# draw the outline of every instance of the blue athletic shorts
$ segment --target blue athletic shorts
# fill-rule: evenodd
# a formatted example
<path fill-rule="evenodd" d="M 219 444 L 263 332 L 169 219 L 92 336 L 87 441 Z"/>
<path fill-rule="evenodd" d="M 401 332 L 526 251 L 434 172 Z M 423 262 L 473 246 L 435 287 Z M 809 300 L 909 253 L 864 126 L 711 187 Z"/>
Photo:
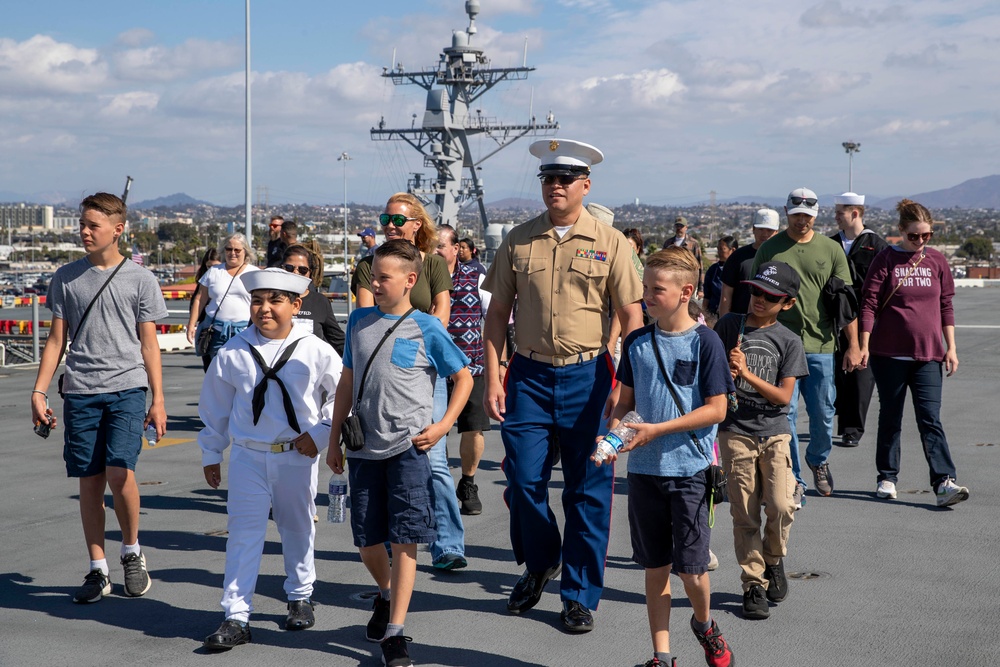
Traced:
<path fill-rule="evenodd" d="M 109 467 L 127 468 L 134 471 L 142 446 L 143 423 L 146 415 L 146 389 L 134 388 L 117 392 L 98 394 L 67 394 L 64 398 L 64 456 L 68 477 L 89 477 L 103 473 Z"/>
<path fill-rule="evenodd" d="M 652 569 L 671 565 L 674 572 L 698 575 L 707 571 L 711 530 L 708 525 L 708 510 L 706 473 L 702 471 L 691 477 L 666 477 L 628 473 L 628 512 L 634 561 L 645 568 Z"/>
<path fill-rule="evenodd" d="M 404 452 L 384 460 L 349 459 L 349 482 L 351 505 L 351 522 L 355 545 L 361 547 L 377 545 L 387 541 L 398 544 L 432 543 L 437 535 L 431 488 L 431 472 L 427 455 L 412 446 Z"/>

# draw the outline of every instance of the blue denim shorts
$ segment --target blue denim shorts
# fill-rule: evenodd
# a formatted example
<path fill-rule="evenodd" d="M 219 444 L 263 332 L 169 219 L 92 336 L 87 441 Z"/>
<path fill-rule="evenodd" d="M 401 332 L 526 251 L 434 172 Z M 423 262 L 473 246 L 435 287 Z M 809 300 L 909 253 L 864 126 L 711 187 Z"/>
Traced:
<path fill-rule="evenodd" d="M 671 565 L 674 573 L 701 574 L 707 571 L 711 530 L 708 525 L 707 483 L 705 471 L 701 471 L 690 477 L 666 477 L 628 473 L 628 512 L 634 561 L 644 568 L 651 569 Z"/>
<path fill-rule="evenodd" d="M 143 424 L 146 412 L 146 388 L 134 388 L 117 392 L 98 394 L 67 394 L 64 398 L 64 456 L 68 477 L 89 477 L 103 473 L 107 467 L 116 467 L 134 470 L 142 445 Z"/>
<path fill-rule="evenodd" d="M 373 546 L 387 541 L 398 544 L 431 543 L 437 538 L 436 524 L 431 493 L 431 473 L 427 454 L 411 446 L 406 451 L 386 459 L 376 460 L 350 458 L 348 467 L 351 507 L 351 522 L 355 545 L 359 547 Z"/>

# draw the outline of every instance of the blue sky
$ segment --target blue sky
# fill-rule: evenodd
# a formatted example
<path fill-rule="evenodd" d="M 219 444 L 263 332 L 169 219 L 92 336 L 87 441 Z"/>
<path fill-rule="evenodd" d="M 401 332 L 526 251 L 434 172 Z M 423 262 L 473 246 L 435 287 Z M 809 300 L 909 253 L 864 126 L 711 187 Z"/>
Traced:
<path fill-rule="evenodd" d="M 512 122 L 526 121 L 530 102 L 540 118 L 551 108 L 562 127 L 559 136 L 589 141 L 604 150 L 607 162 L 595 168 L 592 200 L 615 206 L 633 199 L 661 204 L 752 194 L 779 196 L 802 184 L 824 194 L 847 189 L 847 159 L 840 142 L 861 141 L 855 161 L 855 190 L 877 195 L 912 194 L 995 173 L 1000 137 L 1000 7 L 987 0 L 919 0 L 902 4 L 840 0 L 677 1 L 631 0 L 482 0 L 476 40 L 497 65 L 519 65 L 527 38 L 529 64 L 539 69 L 526 81 L 500 85 L 482 104 L 484 114 Z M 7 2 L 0 35 L 0 193 L 117 191 L 126 173 L 136 178 L 132 196 L 140 200 L 182 191 L 217 203 L 238 204 L 243 200 L 243 2 L 235 1 Z M 252 3 L 254 146 L 253 185 L 267 187 L 269 202 L 337 202 L 343 198 L 343 166 L 335 157 L 348 150 L 348 196 L 353 200 L 376 203 L 404 186 L 407 173 L 424 170 L 416 153 L 400 144 L 370 141 L 368 130 L 384 115 L 389 126 L 409 127 L 412 113 L 423 112 L 424 94 L 414 86 L 395 86 L 378 76 L 394 50 L 407 69 L 433 65 L 454 30 L 467 27 L 463 0 L 291 1 Z M 510 196 L 539 198 L 524 138 L 483 164 L 488 202 Z M 479 141 L 473 152 L 491 148 Z"/>

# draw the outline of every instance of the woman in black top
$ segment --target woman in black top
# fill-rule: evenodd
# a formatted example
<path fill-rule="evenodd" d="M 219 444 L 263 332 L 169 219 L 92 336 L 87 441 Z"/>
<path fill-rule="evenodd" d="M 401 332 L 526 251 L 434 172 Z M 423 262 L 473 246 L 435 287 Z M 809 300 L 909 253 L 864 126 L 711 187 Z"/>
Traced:
<path fill-rule="evenodd" d="M 336 319 L 328 299 L 316 290 L 315 280 L 309 290 L 302 295 L 302 305 L 296 319 L 312 320 L 315 335 L 329 343 L 339 355 L 343 357 L 345 338 L 345 334 Z M 284 251 L 280 265 L 284 270 L 312 278 L 319 275 L 318 265 L 320 259 L 306 247 L 298 244 L 290 246 Z"/>

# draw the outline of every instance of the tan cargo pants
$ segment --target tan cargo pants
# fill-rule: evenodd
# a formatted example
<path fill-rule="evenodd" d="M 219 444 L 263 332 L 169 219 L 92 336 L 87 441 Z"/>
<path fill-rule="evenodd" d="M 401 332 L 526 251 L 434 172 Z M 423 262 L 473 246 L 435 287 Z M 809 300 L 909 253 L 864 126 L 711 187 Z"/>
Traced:
<path fill-rule="evenodd" d="M 735 553 L 742 570 L 741 578 L 744 592 L 755 584 L 768 588 L 764 572 L 766 564 L 773 565 L 786 555 L 789 532 L 794 516 L 793 494 L 796 484 L 790 460 L 790 436 L 750 437 L 726 431 L 719 431 L 720 457 L 728 476 L 727 486 L 733 524 Z M 767 521 L 761 534 L 761 508 L 763 503 Z"/>

